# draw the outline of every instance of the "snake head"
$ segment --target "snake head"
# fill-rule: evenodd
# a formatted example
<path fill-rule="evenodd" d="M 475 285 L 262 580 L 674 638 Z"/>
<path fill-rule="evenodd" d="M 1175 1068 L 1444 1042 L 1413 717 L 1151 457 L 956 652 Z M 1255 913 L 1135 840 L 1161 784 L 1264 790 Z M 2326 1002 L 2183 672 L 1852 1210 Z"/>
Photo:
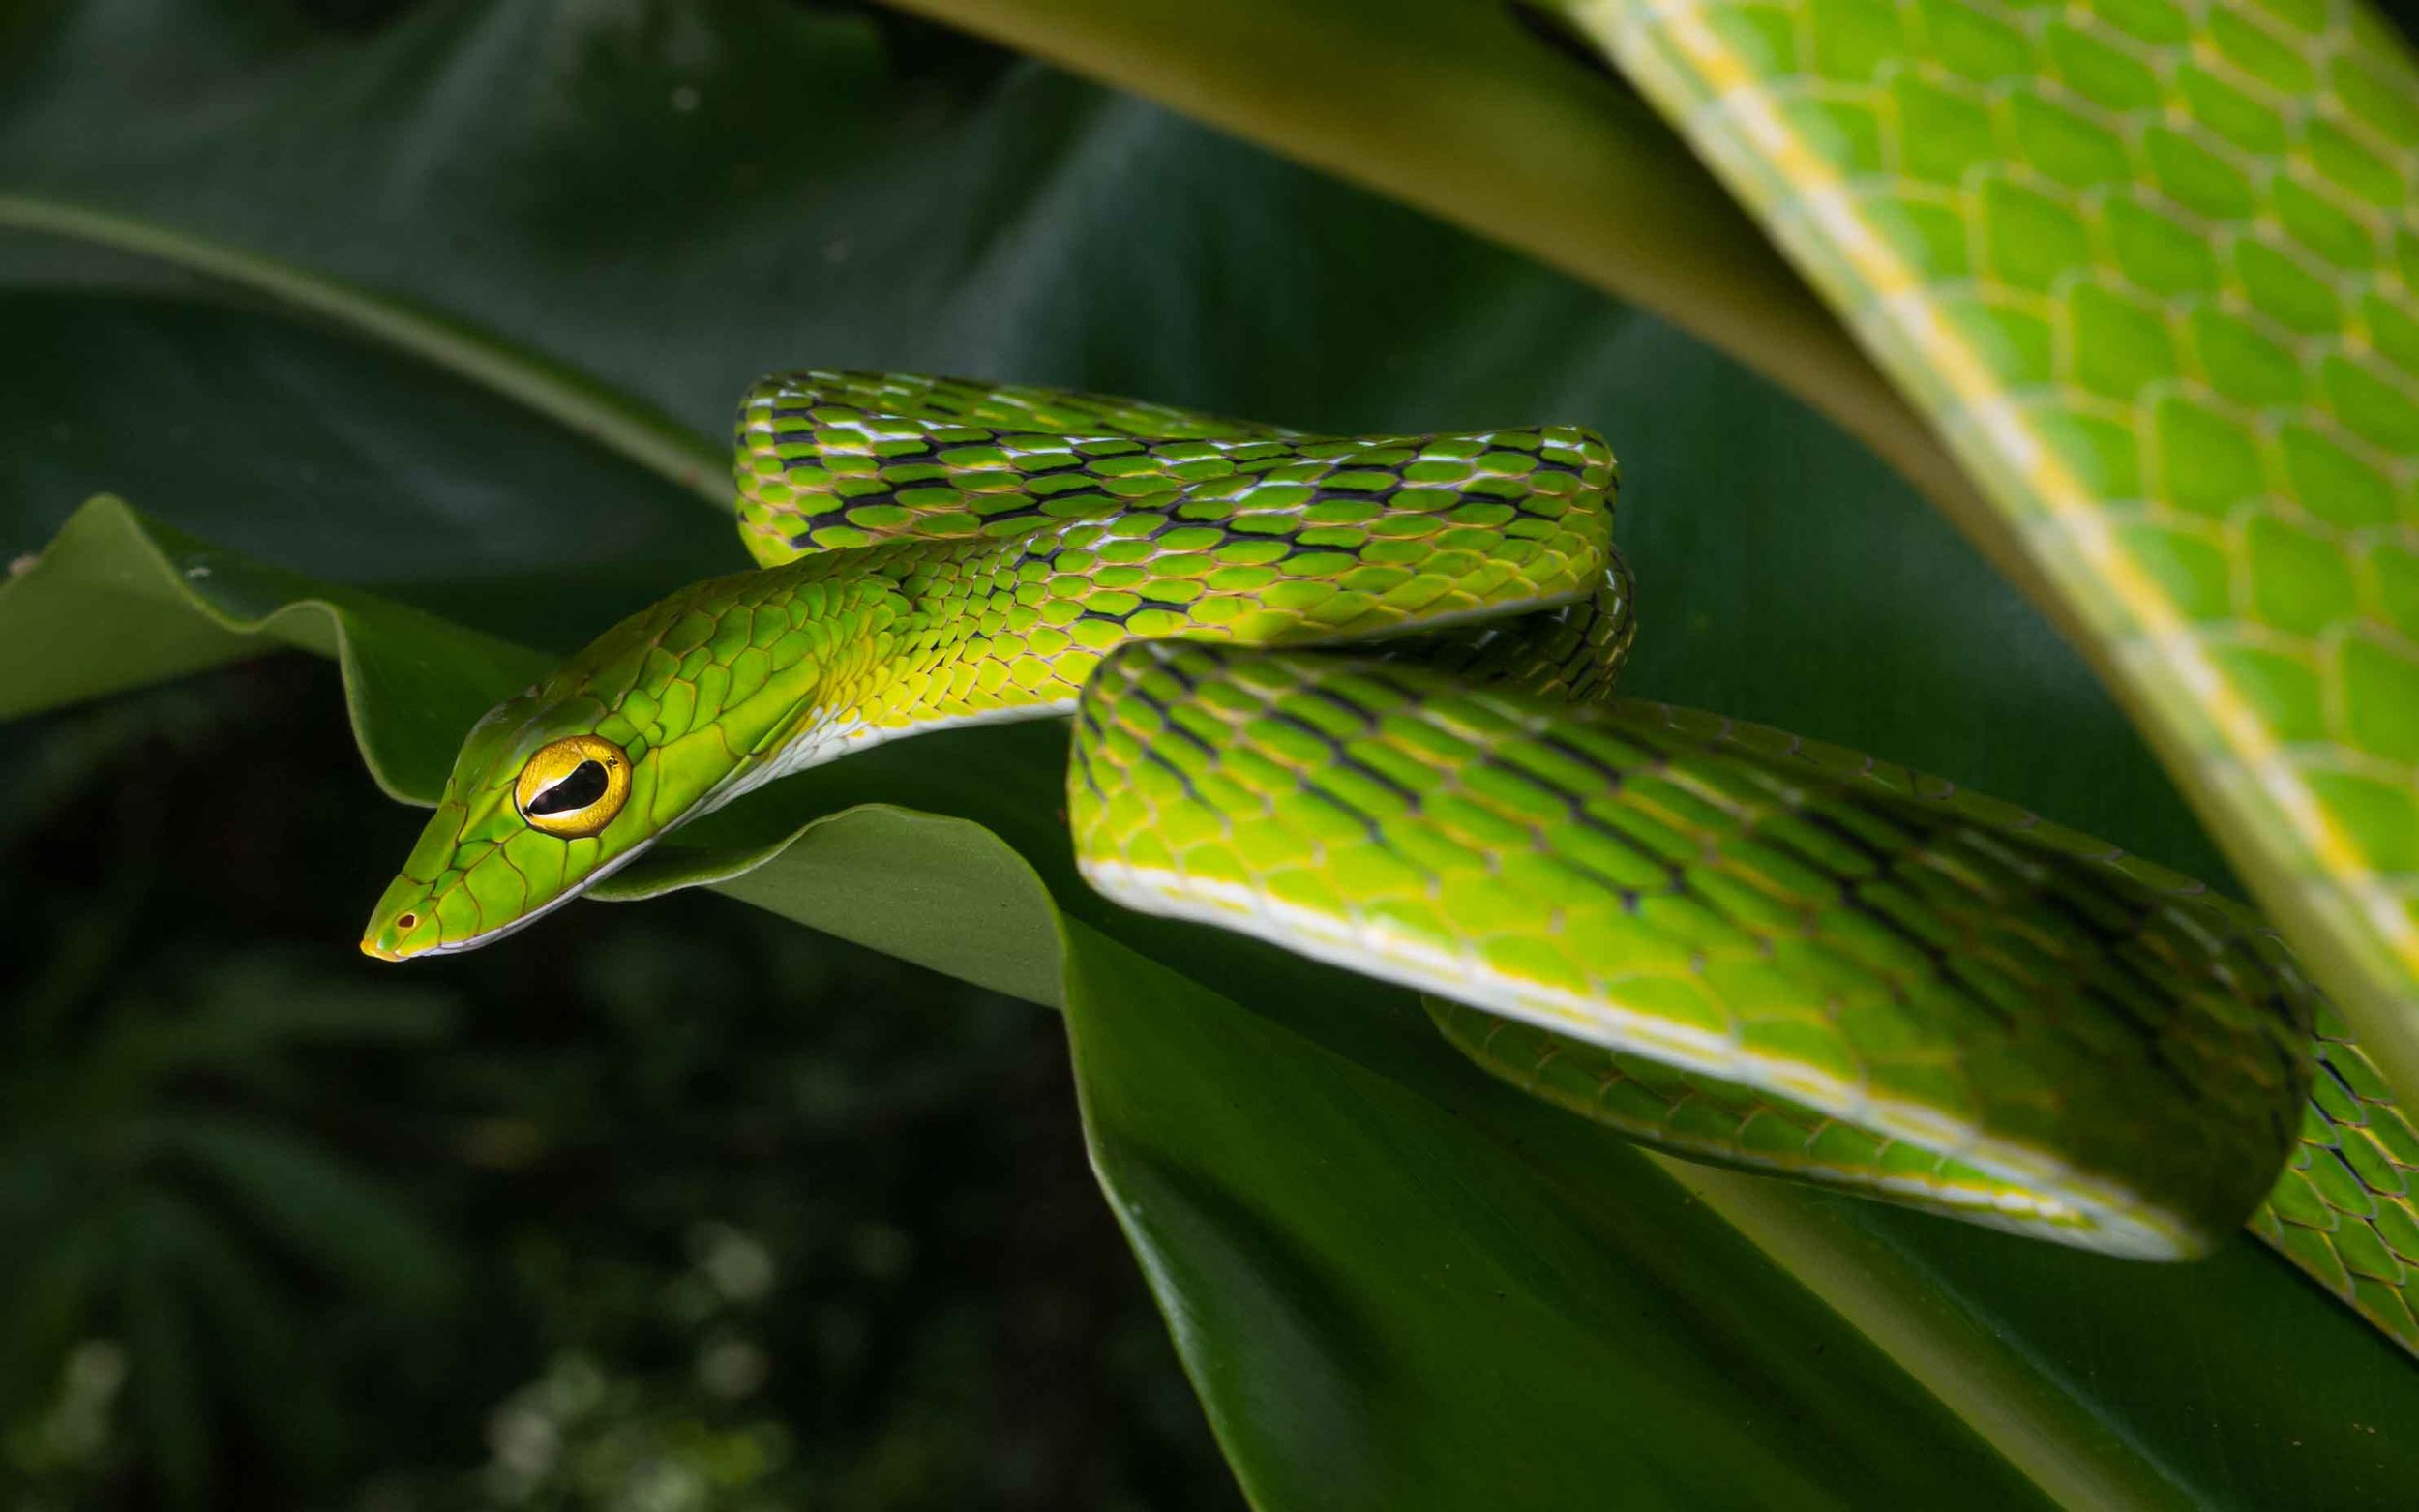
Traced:
<path fill-rule="evenodd" d="M 611 630 L 548 679 L 491 710 L 466 736 L 436 809 L 399 875 L 380 898 L 360 944 L 366 954 L 388 961 L 457 951 L 493 941 L 577 896 L 635 858 L 672 828 L 733 796 L 766 772 L 764 760 L 813 710 L 820 657 L 816 636 L 798 634 L 787 613 L 768 620 L 762 603 L 722 580 L 698 585 Z"/>
<path fill-rule="evenodd" d="M 469 948 L 525 925 L 642 851 L 661 830 L 652 797 L 660 782 L 643 742 L 595 699 L 582 697 L 548 698 L 543 686 L 507 701 L 486 715 L 464 742 L 437 808 L 398 875 L 380 899 L 361 944 L 366 954 L 388 960 Z"/>

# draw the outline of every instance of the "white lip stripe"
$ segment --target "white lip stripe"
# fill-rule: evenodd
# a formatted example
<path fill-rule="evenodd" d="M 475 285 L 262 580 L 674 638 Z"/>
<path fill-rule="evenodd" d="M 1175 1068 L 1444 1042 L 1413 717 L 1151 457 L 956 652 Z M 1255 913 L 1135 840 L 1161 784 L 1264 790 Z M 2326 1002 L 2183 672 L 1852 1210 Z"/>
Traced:
<path fill-rule="evenodd" d="M 2003 1141 L 1985 1141 L 1971 1128 L 1942 1119 L 1937 1109 L 1872 1098 L 1831 1078 L 1807 1077 L 1806 1067 L 1745 1054 L 1736 1039 L 1682 1028 L 1604 1003 L 1511 982 L 1461 956 L 1285 904 L 1257 889 L 1087 856 L 1078 850 L 1078 870 L 1094 889 L 1125 907 L 1250 934 L 1304 956 L 1599 1046 L 1796 1099 L 1837 1120 L 1962 1163 L 2004 1186 L 1993 1189 L 1915 1182 L 1859 1171 L 1850 1186 L 1954 1208 L 1969 1221 L 2074 1243 L 2104 1254 L 2151 1260 L 2179 1258 L 2184 1222 L 2126 1186 L 2081 1173 L 2052 1154 Z M 1802 1174 L 1822 1167 L 1785 1167 Z"/>
<path fill-rule="evenodd" d="M 876 726 L 856 718 L 839 717 L 815 726 L 769 760 L 738 774 L 658 833 L 586 875 L 554 899 L 513 921 L 461 940 L 430 946 L 411 953 L 412 958 L 452 954 L 492 943 L 520 931 L 579 897 L 642 855 L 682 824 L 715 811 L 775 780 L 826 763 L 848 754 L 891 740 L 945 728 L 1011 723 L 1067 714 L 1075 707 L 1072 697 L 1063 702 L 928 720 L 902 726 Z"/>

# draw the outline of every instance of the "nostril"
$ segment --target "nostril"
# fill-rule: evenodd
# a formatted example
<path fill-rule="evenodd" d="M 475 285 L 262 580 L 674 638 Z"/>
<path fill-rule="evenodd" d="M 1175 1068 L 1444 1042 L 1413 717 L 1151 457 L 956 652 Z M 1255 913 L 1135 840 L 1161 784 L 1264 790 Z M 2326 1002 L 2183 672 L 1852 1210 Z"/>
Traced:
<path fill-rule="evenodd" d="M 410 930 L 416 926 L 417 918 L 415 913 L 406 912 L 398 916 L 395 921 L 396 927 L 400 930 Z"/>

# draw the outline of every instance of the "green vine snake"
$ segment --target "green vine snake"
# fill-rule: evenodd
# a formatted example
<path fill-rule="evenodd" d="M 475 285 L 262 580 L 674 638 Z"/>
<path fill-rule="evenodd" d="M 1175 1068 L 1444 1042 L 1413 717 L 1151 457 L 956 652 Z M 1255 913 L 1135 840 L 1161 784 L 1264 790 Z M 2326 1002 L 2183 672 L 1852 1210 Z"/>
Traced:
<path fill-rule="evenodd" d="M 1067 808 L 1082 875 L 1125 905 L 1210 922 L 1424 991 L 1441 1031 L 1485 1068 L 1548 1100 L 1674 1152 L 1817 1181 L 2123 1256 L 2188 1258 L 2247 1221 L 2403 1338 L 2405 1313 L 2358 1288 L 2356 1239 L 2304 1223 L 2305 1170 L 2279 1176 L 2304 1127 L 2356 1093 L 2376 1124 L 2407 1132 L 2286 951 L 2256 918 L 2183 878 L 1948 784 L 1752 726 L 1609 696 L 1633 630 L 1631 584 L 1610 542 L 1615 465 L 1599 438 L 1572 427 L 1419 437 L 1315 438 L 1098 396 L 887 374 L 792 372 L 761 382 L 742 404 L 737 463 L 742 534 L 759 569 L 697 584 L 626 620 L 469 733 L 434 817 L 373 916 L 363 949 L 388 960 L 463 950 L 518 931 L 635 857 L 667 831 L 770 781 L 883 739 L 964 723 L 1074 714 Z"/>
<path fill-rule="evenodd" d="M 1765 728 L 1610 695 L 1632 631 L 1630 582 L 1611 546 L 1612 455 L 1592 432 L 1557 427 L 1436 436 L 1320 438 L 1104 397 L 887 374 L 800 372 L 764 380 L 743 401 L 735 474 L 752 571 L 696 585 L 627 620 L 469 733 L 436 814 L 371 920 L 363 949 L 393 960 L 486 944 L 578 895 L 677 825 L 778 778 L 881 740 L 968 722 L 1072 714 L 1066 812 L 1082 875 L 1123 905 L 1206 922 L 1419 990 L 1450 1043 L 1531 1094 L 1678 1154 L 1813 1181 L 2123 1257 L 2187 1259 L 2246 1225 L 2391 1337 L 2419 1351 L 2419 1139 L 2377 1070 L 2262 919 L 2184 878 L 1952 784 Z M 2369 1024 L 2392 1022 L 2419 942 L 2387 839 L 2418 818 L 2419 574 L 2409 499 L 2419 477 L 2419 77 L 2401 43 L 2347 0 L 2013 6 L 1986 0 L 1568 0 L 1559 8 L 1620 63 L 1772 233 L 1973 472 L 2002 527 L 2108 655 L 2109 670 L 2281 912 Z"/>

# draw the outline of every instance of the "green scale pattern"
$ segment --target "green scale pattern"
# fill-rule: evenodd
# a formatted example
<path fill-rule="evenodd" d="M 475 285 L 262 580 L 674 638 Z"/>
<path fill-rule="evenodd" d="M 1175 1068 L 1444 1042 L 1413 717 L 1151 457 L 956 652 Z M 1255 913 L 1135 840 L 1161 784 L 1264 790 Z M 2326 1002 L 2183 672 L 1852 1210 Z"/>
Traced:
<path fill-rule="evenodd" d="M 1579 689 L 1598 684 L 1628 635 L 1628 580 L 1610 556 L 1612 457 L 1599 437 L 1568 426 L 1449 436 L 1341 439 L 1260 435 L 1208 459 L 1188 433 L 1211 427 L 1155 407 L 1010 390 L 1015 405 L 970 385 L 866 374 L 800 373 L 765 381 L 743 408 L 742 434 L 768 404 L 778 425 L 809 428 L 738 457 L 743 491 L 768 455 L 799 478 L 842 479 L 874 447 L 912 473 L 974 447 L 1030 463 L 1034 485 L 1016 508 L 971 526 L 915 481 L 843 504 L 799 483 L 784 508 L 821 500 L 856 523 L 764 527 L 770 506 L 750 502 L 749 540 L 775 566 L 694 584 L 614 627 L 539 685 L 493 712 L 465 743 L 435 817 L 379 906 L 373 949 L 406 954 L 480 944 L 574 894 L 672 827 L 767 782 L 874 741 L 941 726 L 1066 711 L 1103 654 L 1131 639 L 1180 635 L 1266 644 L 1349 640 L 1413 630 L 1428 636 L 1402 653 L 1469 666 L 1499 666 Z M 589 732 L 621 746 L 631 760 L 631 800 L 597 836 L 564 841 L 522 822 L 510 778 L 548 742 Z M 957 423 L 970 414 L 1031 425 L 1116 423 L 1180 431 L 1174 440 L 981 430 Z M 842 529 L 871 544 L 776 552 L 767 541 Z M 1536 621 L 1534 635 L 1508 638 L 1483 621 L 1508 615 Z M 951 473 L 973 482 L 951 498 L 974 497 L 998 465 Z M 925 405 L 911 414 L 865 410 L 844 400 Z"/>
<path fill-rule="evenodd" d="M 1833 1182 L 2103 1250 L 2147 1256 L 2195 1255 L 2246 1221 L 2286 1154 L 2309 1083 L 2313 993 L 2271 933 L 2199 885 L 1948 784 L 1760 728 L 1639 701 L 1598 712 L 1365 660 L 1162 643 L 1126 648 L 1101 668 L 1080 710 L 1068 810 L 1087 879 L 1128 905 L 1202 919 L 1456 998 L 1438 1018 L 1453 1041 L 1536 1094 L 1679 1150 Z"/>
<path fill-rule="evenodd" d="M 2194 1254 L 2242 1219 L 2292 1151 L 2258 1230 L 2396 1336 L 2412 1343 L 2411 1129 L 2270 934 L 2196 886 L 2014 810 L 1854 755 L 1654 704 L 1605 705 L 1634 630 L 1629 576 L 1609 547 L 1613 461 L 1597 437 L 1569 427 L 1408 438 L 1317 439 L 1103 398 L 887 375 L 812 372 L 766 379 L 746 401 L 736 468 L 758 570 L 696 585 L 629 619 L 474 729 L 424 837 L 374 914 L 364 947 L 390 958 L 486 943 L 568 899 L 673 827 L 760 783 L 895 733 L 1079 706 L 1069 800 L 1080 864 L 1114 898 L 1221 923 L 1453 996 L 1438 1022 L 1478 1062 L 1545 1098 L 1678 1151 L 1857 1188 L 2122 1254 Z M 566 735 L 602 735 L 630 756 L 630 801 L 594 836 L 562 840 L 521 820 L 513 784 L 537 749 Z M 2314 1012 L 2321 1075 L 2306 1101 Z"/>
<path fill-rule="evenodd" d="M 763 377 L 740 400 L 733 466 L 742 539 L 761 565 L 777 566 L 805 554 L 898 538 L 943 539 L 1022 534 L 1036 524 L 1096 509 L 1106 500 L 1137 499 L 1285 464 L 1295 432 L 1116 397 L 911 374 L 807 370 Z M 1482 476 L 1482 469 L 1443 465 L 1434 458 L 1415 482 L 1457 484 Z"/>
<path fill-rule="evenodd" d="M 2356 0 L 1563 0 L 1562 8 L 1609 53 L 1753 211 L 1972 470 L 1993 508 L 1983 528 L 2004 533 L 2109 654 L 2115 679 L 2238 864 L 2388 1068 L 2406 1083 L 2419 1077 L 2419 74 L 2404 41 Z"/>
<path fill-rule="evenodd" d="M 1265 644 L 1349 640 L 1594 602 L 1594 611 L 1572 618 L 1568 657 L 1627 626 L 1628 580 L 1610 566 L 1611 454 L 1598 436 L 1568 427 L 1420 437 L 1318 438 L 1234 426 L 1124 400 L 893 375 L 806 371 L 764 380 L 743 402 L 737 463 L 745 534 L 767 564 L 811 549 L 770 576 L 832 581 L 895 577 L 905 603 L 897 647 L 880 658 L 884 684 L 833 703 L 839 717 L 887 732 L 928 723 L 1068 708 L 1102 655 L 1130 639 L 1191 636 Z M 1539 654 L 1542 641 L 1502 639 L 1476 626 L 1445 637 L 1432 655 Z"/>
<path fill-rule="evenodd" d="M 2419 1136 L 2375 1067 L 2348 1035 L 2338 1015 L 2322 1003 L 2317 1018 L 2317 1069 L 2299 1140 L 2283 1176 L 2254 1220 L 2254 1230 L 2409 1349 L 2419 1353 Z"/>

